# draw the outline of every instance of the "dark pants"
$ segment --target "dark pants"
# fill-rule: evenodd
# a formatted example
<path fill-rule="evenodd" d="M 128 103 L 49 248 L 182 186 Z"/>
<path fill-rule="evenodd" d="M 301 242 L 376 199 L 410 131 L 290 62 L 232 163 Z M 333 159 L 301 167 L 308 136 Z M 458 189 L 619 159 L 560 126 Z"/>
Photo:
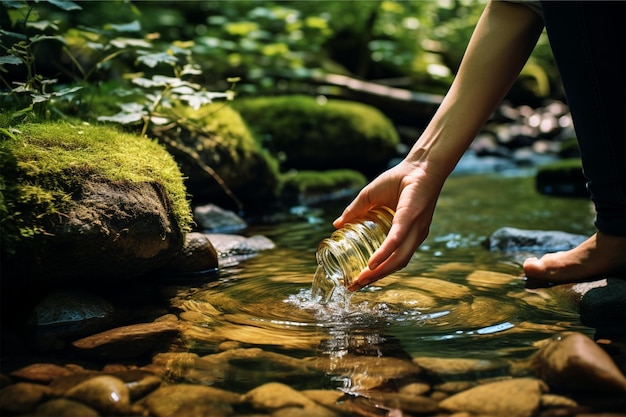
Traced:
<path fill-rule="evenodd" d="M 596 209 L 596 228 L 606 234 L 624 236 L 626 232 L 625 178 L 626 174 L 626 71 L 625 67 L 626 49 L 626 2 L 622 1 L 542 1 L 545 23 L 552 50 L 559 70 L 572 116 L 581 151 L 584 174 L 587 179 L 587 186 Z"/>

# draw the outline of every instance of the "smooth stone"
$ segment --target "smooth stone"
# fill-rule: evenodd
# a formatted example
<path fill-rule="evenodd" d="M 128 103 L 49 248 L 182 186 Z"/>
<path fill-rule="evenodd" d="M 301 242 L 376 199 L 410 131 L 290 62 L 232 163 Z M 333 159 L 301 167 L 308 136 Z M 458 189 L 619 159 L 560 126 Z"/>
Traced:
<path fill-rule="evenodd" d="M 11 414 L 22 414 L 34 410 L 37 405 L 48 397 L 52 395 L 52 391 L 48 386 L 26 382 L 20 382 L 8 386 L 0 390 L 0 408 L 2 415 Z"/>
<path fill-rule="evenodd" d="M 432 414 L 439 410 L 438 402 L 430 398 L 420 396 L 403 394 L 391 392 L 384 392 L 373 392 L 365 393 L 364 396 L 377 407 L 385 409 L 398 409 L 411 415 L 411 413 L 420 414 Z"/>
<path fill-rule="evenodd" d="M 314 405 L 306 408 L 296 407 L 287 407 L 276 410 L 272 412 L 271 417 L 341 417 L 341 414 L 335 412 L 327 408 L 318 405 Z"/>
<path fill-rule="evenodd" d="M 96 376 L 77 385 L 69 389 L 66 393 L 66 397 L 87 404 L 103 414 L 108 415 L 113 414 L 118 415 L 128 412 L 130 405 L 130 399 L 129 390 L 122 380 L 111 376 L 103 375 Z"/>
<path fill-rule="evenodd" d="M 412 359 L 414 363 L 429 373 L 444 379 L 459 378 L 463 376 L 471 376 L 491 374 L 499 374 L 503 375 L 508 373 L 509 366 L 508 362 L 495 360 L 494 361 L 478 359 L 459 358 L 417 357 Z"/>
<path fill-rule="evenodd" d="M 422 369 L 411 361 L 390 357 L 368 357 L 362 356 L 346 355 L 346 356 L 330 358 L 326 357 L 318 357 L 309 359 L 311 365 L 323 372 L 348 375 L 353 377 L 356 375 L 366 375 L 372 377 L 377 377 L 386 380 L 403 378 L 418 375 L 422 372 Z"/>
<path fill-rule="evenodd" d="M 624 393 L 626 389 L 626 378 L 607 353 L 591 339 L 582 333 L 566 333 L 551 340 L 540 349 L 531 359 L 530 365 L 537 375 L 545 381 L 551 388 L 561 388 L 570 390 L 593 391 L 599 392 L 604 391 L 612 391 Z"/>
<path fill-rule="evenodd" d="M 404 281 L 404 285 L 410 288 L 415 288 L 434 297 L 446 299 L 451 299 L 456 300 L 471 296 L 471 292 L 468 287 L 460 284 L 450 282 L 440 279 L 425 277 L 420 277 L 418 278 Z"/>
<path fill-rule="evenodd" d="M 395 305 L 398 305 L 403 308 L 416 309 L 423 309 L 436 307 L 439 303 L 433 296 L 428 295 L 416 290 L 408 289 L 386 289 L 379 294 L 376 298 L 376 303 L 383 303 Z"/>
<path fill-rule="evenodd" d="M 561 395 L 551 394 L 543 394 L 541 398 L 541 405 L 546 408 L 553 407 L 577 407 L 579 403 L 567 397 Z"/>
<path fill-rule="evenodd" d="M 157 322 L 137 324 L 116 328 L 75 341 L 72 345 L 84 353 L 103 358 L 128 358 L 141 356 L 168 347 L 180 333 L 181 326 L 179 322 L 162 321 Z"/>
<path fill-rule="evenodd" d="M 112 373 L 111 375 L 123 381 L 128 388 L 131 400 L 138 400 L 156 389 L 161 385 L 162 379 L 154 374 L 146 371 L 137 369 L 138 370 L 129 370 Z"/>
<path fill-rule="evenodd" d="M 190 275 L 211 272 L 215 272 L 218 267 L 218 257 L 216 249 L 214 248 L 208 235 L 197 232 L 190 232 L 185 237 L 185 242 L 180 252 L 172 258 L 164 268 L 159 272 L 162 274 L 185 275 Z"/>
<path fill-rule="evenodd" d="M 539 254 L 549 252 L 564 251 L 569 250 L 577 246 L 589 237 L 586 236 L 558 231 L 528 230 L 520 229 L 509 227 L 504 227 L 497 230 L 490 235 L 485 244 L 491 251 L 499 251 L 507 253 L 516 252 L 531 252 Z"/>
<path fill-rule="evenodd" d="M 247 392 L 244 397 L 244 400 L 251 403 L 255 408 L 273 410 L 291 406 L 313 408 L 315 403 L 303 394 L 284 384 L 276 382 L 271 382 L 257 387 Z"/>
<path fill-rule="evenodd" d="M 37 407 L 36 412 L 36 416 L 47 417 L 57 417 L 61 416 L 66 417 L 99 417 L 102 415 L 92 408 L 80 402 L 64 398 L 50 400 Z"/>
<path fill-rule="evenodd" d="M 242 402 L 242 396 L 239 394 L 207 386 L 187 384 L 178 384 L 176 385 L 162 386 L 145 397 L 139 403 L 148 408 L 151 413 L 158 417 L 168 417 L 194 415 L 199 416 L 203 414 L 191 414 L 191 410 L 205 410 L 205 412 L 217 408 L 227 410 L 231 409 L 231 404 L 238 404 Z"/>
<path fill-rule="evenodd" d="M 58 365 L 47 363 L 35 363 L 10 373 L 11 376 L 18 379 L 37 383 L 48 384 L 53 380 L 59 377 L 72 374 L 72 372 L 66 368 Z"/>
<path fill-rule="evenodd" d="M 440 402 L 440 407 L 451 412 L 467 412 L 478 415 L 518 417 L 532 417 L 539 410 L 541 397 L 547 388 L 543 382 L 537 379 L 529 378 L 514 379 L 487 383 L 456 394 Z"/>
<path fill-rule="evenodd" d="M 518 277 L 494 271 L 477 270 L 468 275 L 467 280 L 468 284 L 479 289 L 485 288 L 486 289 L 494 289 L 503 287 L 516 281 L 520 281 L 522 280 Z"/>
<path fill-rule="evenodd" d="M 397 391 L 401 394 L 410 395 L 421 395 L 425 394 L 431 390 L 431 386 L 426 383 L 415 382 L 404 385 Z"/>
<path fill-rule="evenodd" d="M 204 229 L 216 233 L 232 233 L 247 228 L 247 223 L 242 218 L 232 211 L 224 209 L 214 204 L 209 204 L 201 206 L 196 206 L 193 210 L 193 216 L 198 225 Z"/>

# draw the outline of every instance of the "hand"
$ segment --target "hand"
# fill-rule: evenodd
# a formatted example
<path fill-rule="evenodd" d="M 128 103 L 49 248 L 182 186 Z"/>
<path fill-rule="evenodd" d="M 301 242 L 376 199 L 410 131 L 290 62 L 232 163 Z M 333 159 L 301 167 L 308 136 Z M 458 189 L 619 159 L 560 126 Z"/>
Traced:
<path fill-rule="evenodd" d="M 391 228 L 382 245 L 369 259 L 368 267 L 363 270 L 348 289 L 355 291 L 406 266 L 417 248 L 427 237 L 435 206 L 445 177 L 427 173 L 422 166 L 405 160 L 383 173 L 366 186 L 346 208 L 340 217 L 333 222 L 336 229 L 364 214 L 376 205 L 384 205 L 396 211 Z"/>

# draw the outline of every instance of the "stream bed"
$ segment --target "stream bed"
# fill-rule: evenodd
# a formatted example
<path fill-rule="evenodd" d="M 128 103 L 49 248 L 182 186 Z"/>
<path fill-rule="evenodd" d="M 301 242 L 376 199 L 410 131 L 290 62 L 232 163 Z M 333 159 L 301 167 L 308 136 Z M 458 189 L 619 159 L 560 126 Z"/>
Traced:
<path fill-rule="evenodd" d="M 548 197 L 536 193 L 531 175 L 519 173 L 515 175 L 489 174 L 451 177 L 443 190 L 429 236 L 406 268 L 353 294 L 338 290 L 330 303 L 323 304 L 311 296 L 311 282 L 316 268 L 315 255 L 316 244 L 333 231 L 331 223 L 345 205 L 345 201 L 321 203 L 311 207 L 295 207 L 281 221 L 250 227 L 246 235 L 262 234 L 273 240 L 277 247 L 238 263 L 225 260 L 217 280 L 198 287 L 181 289 L 173 303 L 182 310 L 180 318 L 194 323 L 187 337 L 191 352 L 206 354 L 228 347 L 253 347 L 298 358 L 317 358 L 325 361 L 320 373 L 305 375 L 286 371 L 282 366 L 268 364 L 266 358 L 250 359 L 231 366 L 210 383 L 222 388 L 240 391 L 271 381 L 281 381 L 297 389 L 340 389 L 348 392 L 371 388 L 379 374 L 370 358 L 459 358 L 507 363 L 522 362 L 536 352 L 540 343 L 564 331 L 574 331 L 593 336 L 593 330 L 580 323 L 577 307 L 571 300 L 547 289 L 526 289 L 520 264 L 529 253 L 491 253 L 482 243 L 493 231 L 504 226 L 537 230 L 557 230 L 586 235 L 593 232 L 593 213 L 589 200 Z M 503 375 L 502 369 L 493 365 L 488 373 L 469 376 L 476 379 Z"/>

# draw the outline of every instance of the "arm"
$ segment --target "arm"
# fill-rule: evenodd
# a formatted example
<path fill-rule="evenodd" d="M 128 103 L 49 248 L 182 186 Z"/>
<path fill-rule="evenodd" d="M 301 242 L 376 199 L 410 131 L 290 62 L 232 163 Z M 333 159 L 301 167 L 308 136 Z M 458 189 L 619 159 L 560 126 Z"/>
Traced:
<path fill-rule="evenodd" d="M 360 275 L 350 290 L 356 290 L 406 266 L 418 246 L 426 239 L 438 197 L 445 181 L 480 129 L 509 90 L 531 53 L 543 28 L 543 23 L 540 17 L 524 5 L 492 0 L 486 7 L 473 33 L 456 77 L 437 112 L 409 153 L 402 162 L 382 174 L 366 186 L 333 224 L 338 227 L 363 214 L 375 205 L 386 205 L 397 210 L 390 232 L 382 245 L 370 258 L 368 266 Z"/>

